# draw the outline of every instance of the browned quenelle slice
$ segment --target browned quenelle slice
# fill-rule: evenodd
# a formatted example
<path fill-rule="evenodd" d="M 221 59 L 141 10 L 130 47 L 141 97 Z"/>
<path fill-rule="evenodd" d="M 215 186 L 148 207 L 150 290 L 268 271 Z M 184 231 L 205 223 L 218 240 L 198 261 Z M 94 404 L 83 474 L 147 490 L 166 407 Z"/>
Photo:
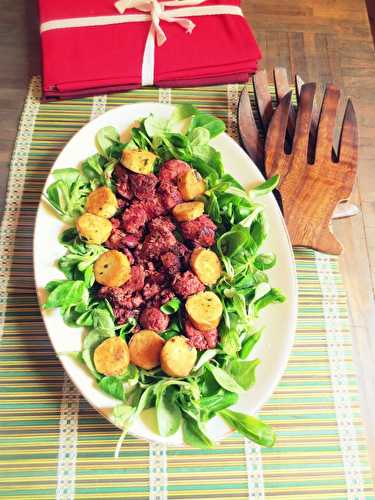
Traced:
<path fill-rule="evenodd" d="M 129 350 L 125 341 L 121 338 L 116 336 L 117 337 L 111 337 L 103 341 L 94 351 L 94 363 L 95 367 L 98 372 L 107 376 L 118 376 L 124 374 L 129 364 Z"/>
<path fill-rule="evenodd" d="M 214 293 L 210 291 L 206 291 L 190 296 L 187 300 L 185 306 L 188 317 L 195 328 L 202 331 L 208 331 L 214 329 L 219 325 L 223 311 L 222 304 L 218 296 Z"/>
<path fill-rule="evenodd" d="M 191 346 L 188 340 L 185 336 L 175 336 L 168 340 L 165 344 L 161 352 L 161 367 L 164 372 L 172 377 L 185 377 L 189 375 L 196 362 L 197 354 L 195 347 Z"/>
<path fill-rule="evenodd" d="M 160 365 L 160 354 L 165 342 L 157 333 L 151 330 L 141 330 L 132 337 L 129 344 L 130 361 L 133 364 L 144 369 L 149 370 L 155 368 Z"/>
<path fill-rule="evenodd" d="M 96 261 L 94 265 L 94 272 L 96 281 L 101 284 L 111 287 L 120 287 L 130 279 L 131 275 L 131 268 L 128 257 L 124 254 L 116 250 L 110 250 L 103 253 Z"/>
<path fill-rule="evenodd" d="M 183 173 L 178 176 L 177 181 L 178 188 L 181 194 L 184 201 L 189 201 L 194 199 L 198 196 L 203 195 L 206 189 L 205 182 L 197 171 L 193 169 L 191 169 Z"/>
<path fill-rule="evenodd" d="M 173 215 L 178 222 L 183 222 L 190 221 L 196 219 L 201 216 L 204 212 L 204 203 L 199 201 L 194 202 L 186 202 L 178 204 L 174 207 L 172 211 Z"/>
<path fill-rule="evenodd" d="M 87 199 L 86 206 L 86 211 L 90 213 L 107 219 L 113 217 L 116 212 L 118 208 L 118 203 L 116 198 L 114 194 L 110 188 L 103 186 L 96 189 L 90 193 Z"/>
<path fill-rule="evenodd" d="M 152 173 L 154 164 L 157 157 L 152 152 L 141 150 L 125 149 L 122 154 L 121 163 L 128 169 L 136 173 L 146 175 Z"/>
<path fill-rule="evenodd" d="M 111 233 L 112 229 L 112 223 L 108 220 L 102 217 L 89 213 L 85 213 L 78 218 L 76 222 L 76 227 L 81 237 L 85 239 L 89 244 L 95 244 L 99 245 L 105 242 L 109 237 Z"/>
<path fill-rule="evenodd" d="M 217 255 L 211 250 L 203 248 L 195 248 L 191 256 L 190 263 L 192 268 L 194 272 L 201 282 L 207 285 L 212 285 L 217 282 L 221 275 L 222 269 L 220 261 Z"/>

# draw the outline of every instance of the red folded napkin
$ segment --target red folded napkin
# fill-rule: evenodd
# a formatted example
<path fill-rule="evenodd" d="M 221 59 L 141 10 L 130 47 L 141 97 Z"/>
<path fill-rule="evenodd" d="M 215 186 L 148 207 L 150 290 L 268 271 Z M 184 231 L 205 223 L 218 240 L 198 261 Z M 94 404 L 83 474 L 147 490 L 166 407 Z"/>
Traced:
<path fill-rule="evenodd" d="M 188 0 L 165 2 L 154 0 L 126 0 L 132 5 L 136 4 L 138 8 L 127 8 L 123 16 L 119 13 L 113 0 L 84 0 L 66 1 L 39 0 L 40 10 L 43 59 L 43 89 L 45 97 L 51 99 L 77 97 L 132 89 L 151 84 L 162 87 L 198 86 L 238 82 L 245 82 L 256 69 L 261 54 L 245 18 L 240 14 L 240 0 Z M 174 22 L 160 19 L 160 29 L 164 32 L 166 39 L 162 45 L 158 45 L 159 39 L 153 32 L 158 29 L 151 21 L 151 9 L 156 9 L 164 15 L 172 17 Z M 195 24 L 190 34 L 186 32 L 185 24 Z M 234 13 L 215 13 L 229 11 Z"/>

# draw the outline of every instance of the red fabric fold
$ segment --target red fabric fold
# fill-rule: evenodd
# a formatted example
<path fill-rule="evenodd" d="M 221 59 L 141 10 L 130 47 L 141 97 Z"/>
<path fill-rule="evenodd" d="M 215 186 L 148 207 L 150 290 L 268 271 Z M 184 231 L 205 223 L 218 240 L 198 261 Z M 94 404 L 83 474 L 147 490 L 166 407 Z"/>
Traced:
<path fill-rule="evenodd" d="M 141 86 L 142 62 L 146 39 L 151 23 L 147 21 L 103 26 L 55 29 L 41 33 L 43 57 L 43 90 L 46 98 L 68 98 L 133 89 Z M 226 14 L 219 15 L 192 16 L 191 20 L 197 25 L 191 35 L 175 23 L 161 22 L 161 26 L 168 39 L 163 46 L 155 48 L 155 61 L 154 82 L 156 86 L 164 87 L 171 86 L 175 87 L 196 86 L 243 82 L 256 70 L 260 52 L 250 28 L 242 16 Z M 113 0 L 83 0 L 67 1 L 39 0 L 41 24 L 51 20 L 94 16 L 117 15 Z M 239 6 L 239 0 L 208 0 L 200 5 L 232 5 Z M 133 8 L 125 13 L 140 13 Z"/>

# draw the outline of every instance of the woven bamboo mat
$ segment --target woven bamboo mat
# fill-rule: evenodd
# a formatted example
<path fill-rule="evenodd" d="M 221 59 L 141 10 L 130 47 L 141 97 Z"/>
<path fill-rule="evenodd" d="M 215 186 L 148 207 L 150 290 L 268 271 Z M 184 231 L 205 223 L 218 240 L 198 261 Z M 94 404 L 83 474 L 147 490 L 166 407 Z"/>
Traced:
<path fill-rule="evenodd" d="M 236 108 L 240 89 L 236 85 L 187 89 L 144 89 L 121 94 L 54 103 L 40 103 L 40 80 L 33 78 L 25 105 L 11 164 L 8 194 L 0 241 L 0 327 L 3 332 L 0 349 L 0 499 L 145 499 L 222 499 L 226 498 L 259 500 L 270 497 L 277 499 L 369 499 L 373 497 L 365 439 L 360 418 L 357 385 L 352 363 L 351 336 L 348 328 L 346 298 L 336 259 L 306 250 L 296 251 L 299 288 L 299 312 L 296 339 L 286 372 L 272 398 L 262 411 L 260 416 L 275 427 L 278 435 L 277 447 L 263 450 L 235 433 L 212 450 L 204 451 L 187 448 L 167 448 L 130 437 L 125 442 L 120 460 L 114 461 L 113 454 L 119 432 L 88 405 L 70 383 L 53 351 L 39 313 L 33 280 L 32 261 L 32 236 L 35 213 L 44 181 L 57 155 L 72 135 L 91 119 L 116 106 L 140 101 L 183 102 L 190 101 L 225 120 L 232 136 L 236 136 Z"/>

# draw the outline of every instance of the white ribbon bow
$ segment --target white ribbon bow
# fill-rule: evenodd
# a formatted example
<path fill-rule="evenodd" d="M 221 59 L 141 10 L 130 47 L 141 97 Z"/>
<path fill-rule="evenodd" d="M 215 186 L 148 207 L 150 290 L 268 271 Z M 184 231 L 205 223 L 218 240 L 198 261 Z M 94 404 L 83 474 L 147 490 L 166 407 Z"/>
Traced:
<path fill-rule="evenodd" d="M 191 34 L 196 25 L 189 19 L 185 18 L 173 17 L 168 14 L 168 10 L 164 10 L 166 6 L 171 7 L 181 7 L 198 5 L 204 2 L 206 0 L 171 0 L 160 2 L 157 0 L 119 0 L 114 4 L 120 14 L 124 14 L 127 9 L 133 8 L 143 12 L 150 13 L 151 17 L 153 30 L 156 35 L 157 45 L 161 46 L 166 42 L 167 38 L 163 30 L 160 26 L 160 20 L 168 22 L 175 22 L 185 29 L 187 34 Z"/>

